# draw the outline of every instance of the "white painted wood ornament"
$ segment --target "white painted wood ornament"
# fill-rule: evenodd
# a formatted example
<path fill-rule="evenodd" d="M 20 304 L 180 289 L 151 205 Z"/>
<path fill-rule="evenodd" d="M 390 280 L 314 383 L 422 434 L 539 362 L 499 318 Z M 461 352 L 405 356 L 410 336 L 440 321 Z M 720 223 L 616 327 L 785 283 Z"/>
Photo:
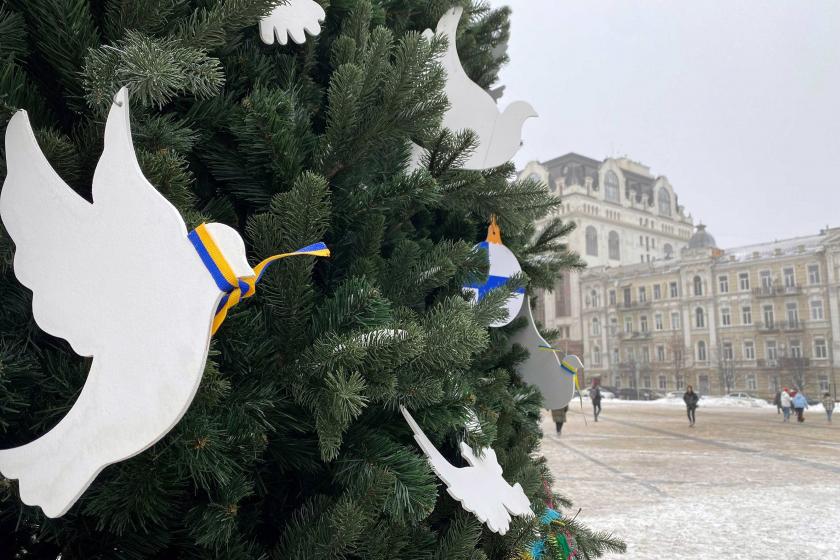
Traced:
<path fill-rule="evenodd" d="M 524 381 L 539 387 L 544 399 L 544 407 L 551 409 L 557 409 L 565 407 L 572 400 L 576 384 L 576 377 L 582 369 L 583 365 L 577 356 L 570 355 L 561 360 L 539 332 L 533 318 L 530 306 L 527 302 L 520 308 L 518 316 L 526 318 L 526 325 L 510 337 L 510 342 L 524 347 L 529 353 L 529 357 L 517 368 Z"/>
<path fill-rule="evenodd" d="M 446 73 L 445 92 L 450 105 L 443 118 L 442 126 L 455 131 L 470 129 L 476 133 L 478 146 L 461 167 L 468 170 L 484 170 L 500 166 L 511 160 L 521 146 L 522 130 L 525 121 L 529 118 L 538 116 L 530 104 L 522 101 L 513 102 L 501 113 L 492 95 L 470 79 L 463 69 L 456 47 L 457 27 L 463 12 L 461 6 L 449 10 L 442 16 L 437 25 L 437 34 L 447 37 L 448 46 L 440 61 Z M 413 170 L 419 167 L 423 151 L 413 146 L 409 168 Z M 423 33 L 428 39 L 432 36 L 431 29 Z"/>
<path fill-rule="evenodd" d="M 450 464 L 431 442 L 407 410 L 401 406 L 401 412 L 414 433 L 414 438 L 427 457 L 434 472 L 446 484 L 448 493 L 461 504 L 464 509 L 472 513 L 492 531 L 502 535 L 508 531 L 512 516 L 530 517 L 534 516 L 528 499 L 519 483 L 512 486 L 502 477 L 503 470 L 499 464 L 494 450 L 490 447 L 482 449 L 481 455 L 477 457 L 467 443 L 461 442 L 460 447 L 462 456 L 470 466 L 462 468 L 457 468 Z"/>
<path fill-rule="evenodd" d="M 40 506 L 48 517 L 60 517 L 73 505 L 104 467 L 143 452 L 171 430 L 186 412 L 200 384 L 211 336 L 232 306 L 255 292 L 255 285 L 267 265 L 283 256 L 278 255 L 252 269 L 247 261 L 244 242 L 235 230 L 222 224 L 204 224 L 189 234 L 180 213 L 144 178 L 136 158 L 131 137 L 127 90 L 119 91 L 107 119 L 103 152 L 94 173 L 91 204 L 71 190 L 51 167 L 38 146 L 25 111 L 16 112 L 6 130 L 7 175 L 0 197 L 0 218 L 16 246 L 13 270 L 21 283 L 33 291 L 33 318 L 45 332 L 67 340 L 77 354 L 93 358 L 88 378 L 71 410 L 54 428 L 28 445 L 0 451 L 0 474 L 18 481 L 22 502 Z M 322 243 L 292 254 L 328 255 Z"/>
<path fill-rule="evenodd" d="M 326 19 L 326 13 L 319 3 L 313 0 L 288 0 L 285 4 L 278 5 L 269 15 L 261 20 L 259 24 L 260 36 L 263 42 L 270 45 L 276 41 L 281 45 L 287 45 L 290 37 L 295 44 L 303 44 L 306 40 L 306 35 L 315 36 L 319 35 L 321 30 L 320 23 Z"/>
<path fill-rule="evenodd" d="M 502 244 L 500 229 L 497 224 L 495 217 L 492 217 L 486 240 L 475 246 L 486 250 L 489 260 L 489 273 L 486 281 L 467 285 L 463 288 L 474 293 L 476 302 L 482 300 L 487 294 L 491 290 L 505 285 L 511 277 L 521 272 L 521 268 L 515 256 L 507 247 Z M 524 288 L 518 288 L 515 294 L 508 299 L 506 306 L 508 314 L 506 318 L 492 322 L 488 327 L 501 327 L 510 323 L 517 315 L 523 304 L 525 292 Z"/>

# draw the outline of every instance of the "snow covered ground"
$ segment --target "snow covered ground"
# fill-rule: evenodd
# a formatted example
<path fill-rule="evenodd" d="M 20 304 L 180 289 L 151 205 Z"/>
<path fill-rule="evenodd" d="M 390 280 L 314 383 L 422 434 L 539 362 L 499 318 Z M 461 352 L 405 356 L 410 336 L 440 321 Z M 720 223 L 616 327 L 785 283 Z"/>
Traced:
<path fill-rule="evenodd" d="M 697 427 L 689 429 L 682 403 L 676 399 L 647 402 L 604 401 L 601 421 L 593 423 L 590 402 L 584 400 L 588 426 L 584 423 L 577 400 L 570 408 L 569 420 L 558 439 L 549 414 L 544 415 L 543 426 L 546 435 L 542 449 L 557 479 L 556 488 L 574 500 L 576 507 L 583 507 L 579 517 L 593 528 L 612 530 L 628 542 L 628 554 L 614 557 L 637 560 L 668 559 L 747 559 L 788 557 L 810 559 L 840 558 L 840 423 L 828 425 L 821 405 L 807 410 L 805 424 L 783 424 L 773 405 L 755 407 L 706 398 L 697 412 Z"/>

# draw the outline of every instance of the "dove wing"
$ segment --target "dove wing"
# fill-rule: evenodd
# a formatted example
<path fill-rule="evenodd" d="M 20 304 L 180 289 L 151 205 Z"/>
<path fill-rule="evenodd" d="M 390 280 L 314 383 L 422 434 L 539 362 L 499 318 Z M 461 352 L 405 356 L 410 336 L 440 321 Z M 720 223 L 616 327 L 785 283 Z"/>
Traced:
<path fill-rule="evenodd" d="M 414 434 L 414 438 L 426 455 L 434 472 L 450 487 L 459 469 L 451 465 L 446 458 L 442 455 L 428 438 L 410 414 L 405 407 L 401 406 L 400 409 L 405 419 L 411 428 Z"/>
<path fill-rule="evenodd" d="M 25 111 L 18 111 L 10 121 L 6 133 L 7 176 L 0 194 L 0 217 L 15 246 L 14 270 L 19 281 L 33 292 L 33 315 L 38 325 L 49 334 L 66 339 L 78 355 L 91 356 L 104 345 L 100 332 L 110 329 L 122 334 L 129 328 L 121 315 L 126 293 L 132 286 L 111 286 L 117 278 L 127 278 L 126 267 L 140 274 L 139 278 L 152 276 L 168 263 L 155 263 L 153 248 L 177 243 L 175 235 L 186 241 L 186 227 L 177 210 L 147 182 L 141 171 L 134 152 L 130 134 L 127 91 L 123 89 L 118 94 L 109 114 L 105 134 L 105 147 L 93 178 L 93 205 L 74 192 L 54 171 L 39 147 Z"/>

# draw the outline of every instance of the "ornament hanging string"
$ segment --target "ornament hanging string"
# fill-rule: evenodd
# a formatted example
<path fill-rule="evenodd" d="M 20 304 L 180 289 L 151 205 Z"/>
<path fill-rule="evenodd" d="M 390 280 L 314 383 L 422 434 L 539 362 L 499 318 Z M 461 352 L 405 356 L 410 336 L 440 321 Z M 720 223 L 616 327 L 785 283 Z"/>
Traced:
<path fill-rule="evenodd" d="M 289 253 L 284 253 L 272 256 L 264 260 L 253 268 L 255 275 L 244 277 L 237 277 L 204 224 L 202 224 L 189 233 L 188 237 L 219 288 L 224 294 L 220 302 L 213 320 L 211 333 L 214 335 L 226 317 L 229 310 L 239 303 L 243 299 L 253 296 L 256 291 L 256 285 L 261 279 L 266 270 L 271 264 L 287 257 L 308 255 L 326 257 L 330 256 L 330 251 L 323 242 L 313 244 Z"/>

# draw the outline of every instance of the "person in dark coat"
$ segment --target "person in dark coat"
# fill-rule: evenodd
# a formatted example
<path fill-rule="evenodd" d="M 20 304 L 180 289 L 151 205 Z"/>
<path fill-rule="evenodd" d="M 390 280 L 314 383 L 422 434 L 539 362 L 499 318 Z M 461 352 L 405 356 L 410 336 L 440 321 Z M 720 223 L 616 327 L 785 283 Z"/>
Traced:
<path fill-rule="evenodd" d="M 554 409 L 551 411 L 553 420 L 556 426 L 556 432 L 559 436 L 561 433 L 562 427 L 566 420 L 567 412 L 569 407 L 568 405 L 560 409 Z"/>
<path fill-rule="evenodd" d="M 777 391 L 774 398 L 773 403 L 777 408 L 777 414 L 781 414 L 782 410 L 781 399 L 781 391 Z"/>
<path fill-rule="evenodd" d="M 598 422 L 598 417 L 601 411 L 601 407 L 602 395 L 599 386 L 594 383 L 589 394 L 592 403 L 595 422 Z"/>
<path fill-rule="evenodd" d="M 695 413 L 699 400 L 699 395 L 693 391 L 693 385 L 689 385 L 684 395 L 683 399 L 687 408 L 687 415 L 690 423 L 689 426 L 693 427 L 695 423 Z"/>

